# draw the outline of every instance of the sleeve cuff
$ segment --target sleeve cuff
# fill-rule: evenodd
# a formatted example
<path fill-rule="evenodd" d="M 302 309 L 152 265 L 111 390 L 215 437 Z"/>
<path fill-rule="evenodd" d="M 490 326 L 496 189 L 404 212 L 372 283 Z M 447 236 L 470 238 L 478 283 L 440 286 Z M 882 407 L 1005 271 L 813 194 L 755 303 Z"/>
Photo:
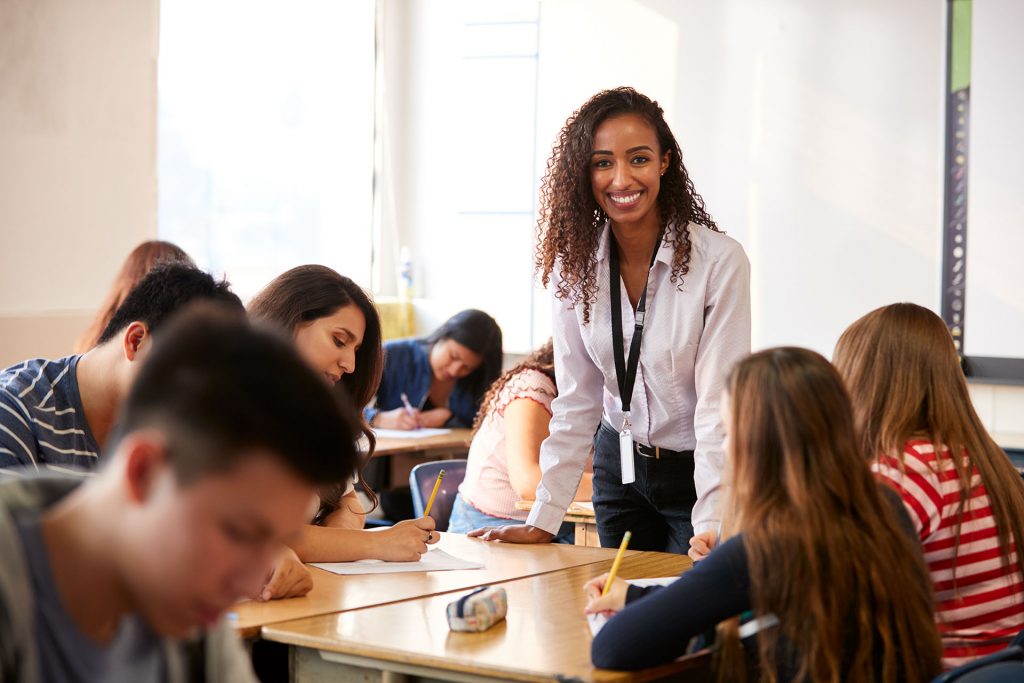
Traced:
<path fill-rule="evenodd" d="M 557 535 L 560 529 L 561 524 L 565 514 L 565 510 L 551 504 L 535 501 L 530 513 L 526 521 L 526 524 L 543 530 L 553 535 Z"/>
<path fill-rule="evenodd" d="M 718 532 L 720 528 L 720 520 L 705 520 L 707 521 L 695 522 L 694 525 L 694 533 L 697 534 L 708 532 Z"/>

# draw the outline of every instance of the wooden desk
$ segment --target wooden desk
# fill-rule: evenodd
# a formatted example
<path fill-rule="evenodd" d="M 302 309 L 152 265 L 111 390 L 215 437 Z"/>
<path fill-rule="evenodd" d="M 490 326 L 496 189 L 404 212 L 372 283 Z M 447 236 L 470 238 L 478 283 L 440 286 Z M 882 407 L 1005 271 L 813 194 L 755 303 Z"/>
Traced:
<path fill-rule="evenodd" d="M 304 597 L 264 602 L 247 602 L 237 605 L 235 624 L 236 629 L 244 639 L 258 636 L 261 627 L 267 624 L 367 607 L 476 587 L 609 560 L 614 557 L 614 549 L 597 549 L 555 544 L 519 545 L 483 541 L 458 534 L 442 533 L 439 547 L 460 558 L 483 563 L 486 569 L 425 572 L 377 575 L 338 575 L 313 567 L 314 588 Z"/>
<path fill-rule="evenodd" d="M 597 531 L 595 512 L 591 506 L 585 507 L 574 501 L 567 509 L 564 522 L 575 523 L 575 546 L 602 547 Z M 515 509 L 527 511 L 532 509 L 533 501 L 525 500 L 515 502 Z"/>
<path fill-rule="evenodd" d="M 394 438 L 388 437 L 378 439 L 374 456 L 387 456 L 405 454 L 425 456 L 435 456 L 447 454 L 463 456 L 468 452 L 472 439 L 472 429 L 453 429 L 450 433 L 422 438 Z"/>
<path fill-rule="evenodd" d="M 290 645 L 293 680 L 301 682 L 334 680 L 395 681 L 395 674 L 426 679 L 462 682 L 492 680 L 547 681 L 554 679 L 588 681 L 648 681 L 655 672 L 628 673 L 597 670 L 590 665 L 591 634 L 583 610 L 586 600 L 581 587 L 586 581 L 610 569 L 610 560 L 501 584 L 508 593 L 508 619 L 484 633 L 450 633 L 444 609 L 458 594 L 433 596 L 377 607 L 264 626 L 264 638 Z M 625 578 L 672 576 L 693 566 L 686 556 L 645 552 L 625 558 L 619 572 Z M 706 666 L 707 656 L 671 665 L 673 671 L 692 669 L 698 662 Z"/>

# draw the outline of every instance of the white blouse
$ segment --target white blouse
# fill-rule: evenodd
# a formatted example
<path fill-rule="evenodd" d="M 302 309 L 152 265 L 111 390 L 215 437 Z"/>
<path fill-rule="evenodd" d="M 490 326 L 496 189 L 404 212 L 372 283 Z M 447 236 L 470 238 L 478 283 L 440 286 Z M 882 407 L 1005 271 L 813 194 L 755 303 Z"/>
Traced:
<path fill-rule="evenodd" d="M 717 530 L 720 517 L 717 502 L 725 457 L 719 403 L 723 384 L 733 365 L 750 352 L 750 300 L 749 263 L 740 244 L 726 235 L 692 223 L 688 226 L 692 245 L 688 271 L 680 288 L 670 280 L 673 246 L 663 242 L 649 276 L 645 327 L 631 405 L 631 431 L 635 442 L 679 451 L 694 450 L 696 496 L 692 517 L 695 533 Z M 559 394 L 553 402 L 549 436 L 541 445 L 540 460 L 543 473 L 527 523 L 555 534 L 578 486 L 592 446 L 595 431 L 602 418 L 618 431 L 623 421 L 615 371 L 609 292 L 608 242 L 610 231 L 606 224 L 597 249 L 597 299 L 591 306 L 589 324 L 583 324 L 583 307 L 552 297 L 555 368 Z M 633 333 L 634 312 L 627 296 L 621 298 L 624 349 L 628 349 Z M 550 291 L 556 291 L 559 275 L 556 269 Z"/>

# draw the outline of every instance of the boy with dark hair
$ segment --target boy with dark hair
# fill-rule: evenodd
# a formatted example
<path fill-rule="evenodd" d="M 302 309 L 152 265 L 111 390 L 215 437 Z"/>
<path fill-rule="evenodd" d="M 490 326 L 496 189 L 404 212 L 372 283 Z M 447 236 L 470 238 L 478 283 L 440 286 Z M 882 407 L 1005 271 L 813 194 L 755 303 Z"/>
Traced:
<path fill-rule="evenodd" d="M 185 264 L 168 264 L 154 269 L 130 292 L 102 334 L 98 346 L 81 356 L 71 356 L 58 360 L 29 360 L 0 372 L 0 468 L 94 469 L 123 399 L 136 372 L 139 360 L 145 357 L 153 334 L 173 314 L 190 302 L 199 300 L 216 301 L 242 312 L 242 304 L 225 281 L 217 282 L 208 274 Z"/>
<path fill-rule="evenodd" d="M 84 480 L 50 475 L 10 480 L 0 485 L 0 680 L 26 683 L 41 681 L 244 681 L 254 681 L 244 650 L 220 616 L 240 597 L 257 591 L 277 550 L 306 523 L 318 485 L 344 480 L 356 471 L 358 420 L 354 407 L 334 393 L 301 361 L 289 341 L 249 326 L 240 315 L 206 311 L 190 311 L 162 332 L 127 396 L 98 475 Z"/>

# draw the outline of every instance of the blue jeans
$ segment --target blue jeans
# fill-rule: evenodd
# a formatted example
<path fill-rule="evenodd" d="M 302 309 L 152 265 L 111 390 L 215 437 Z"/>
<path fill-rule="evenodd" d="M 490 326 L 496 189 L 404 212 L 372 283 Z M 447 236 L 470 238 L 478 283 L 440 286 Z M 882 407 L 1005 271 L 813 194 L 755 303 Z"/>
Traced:
<path fill-rule="evenodd" d="M 458 494 L 455 501 L 448 526 L 447 531 L 455 533 L 466 533 L 471 530 L 487 526 L 506 526 L 524 523 L 518 520 L 509 519 L 492 516 L 478 510 L 468 503 Z M 553 542 L 570 544 L 574 543 L 574 525 L 570 523 L 563 523 Z"/>

